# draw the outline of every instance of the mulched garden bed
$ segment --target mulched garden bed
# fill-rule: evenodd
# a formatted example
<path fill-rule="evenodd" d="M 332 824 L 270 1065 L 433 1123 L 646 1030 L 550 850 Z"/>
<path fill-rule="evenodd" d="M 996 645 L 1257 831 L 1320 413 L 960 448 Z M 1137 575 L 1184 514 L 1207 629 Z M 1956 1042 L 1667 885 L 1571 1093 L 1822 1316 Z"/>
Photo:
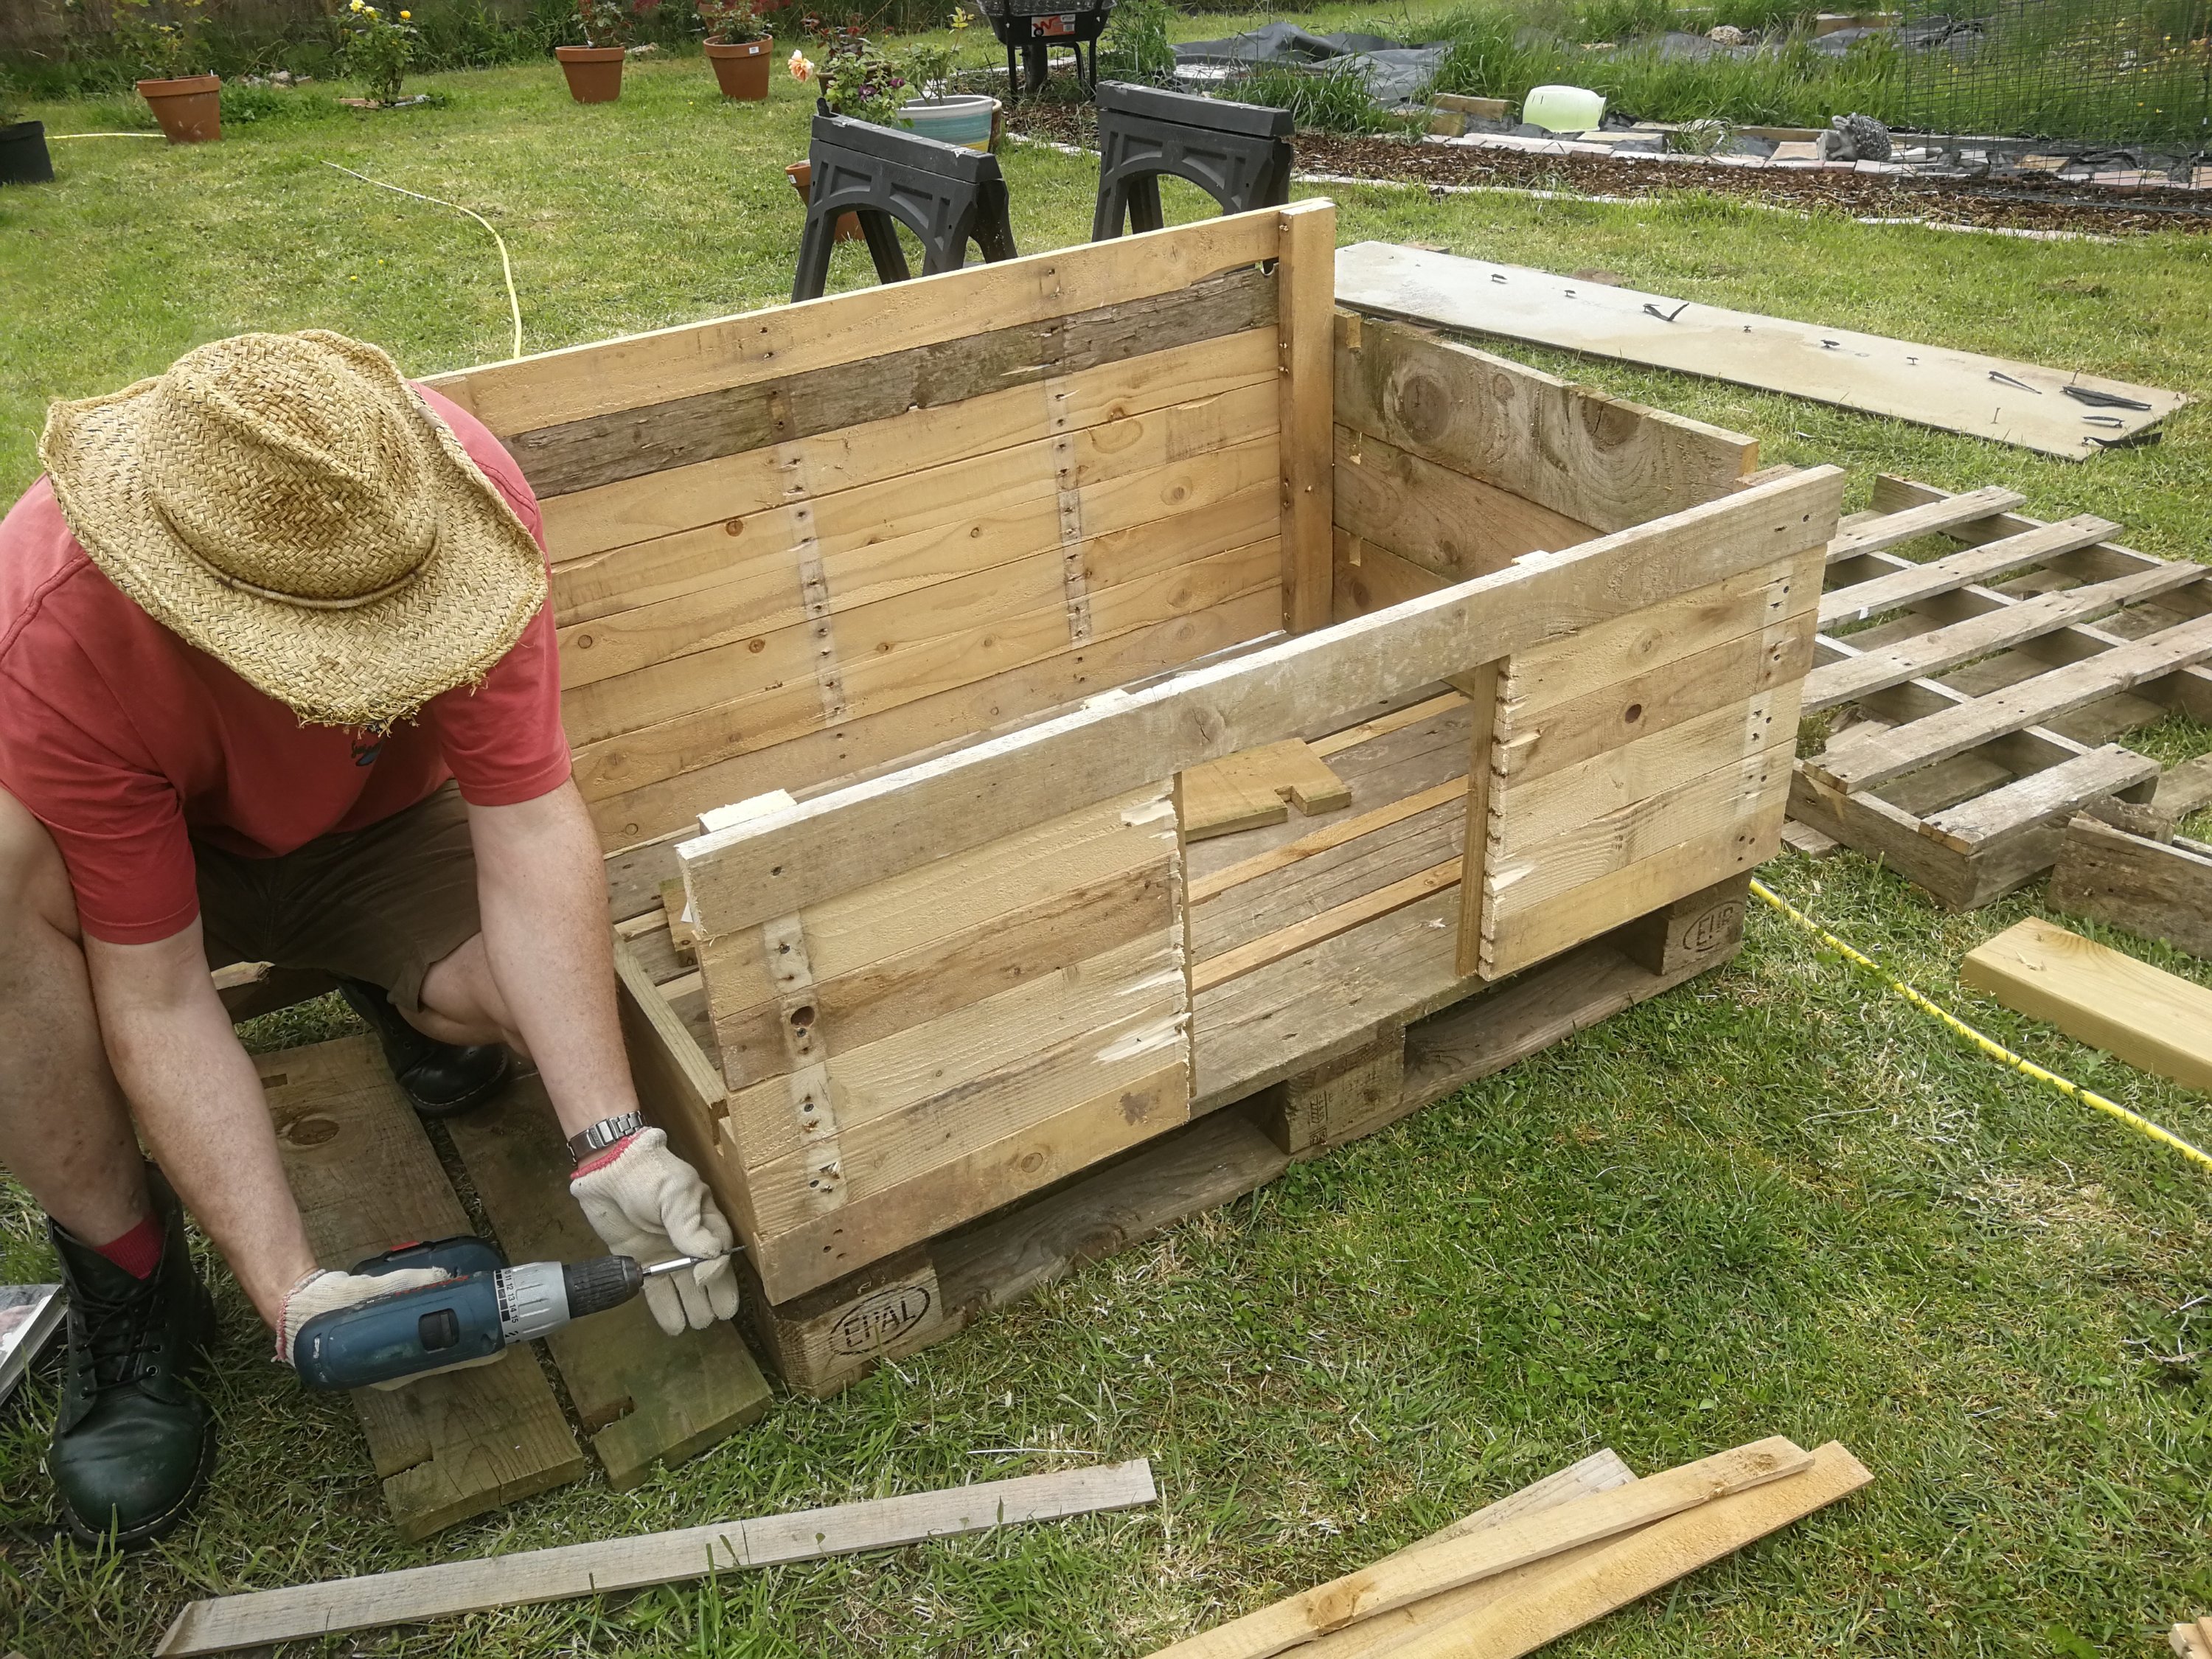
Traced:
<path fill-rule="evenodd" d="M 1387 138 L 1300 132 L 1296 140 L 1298 170 L 1375 180 L 1550 190 L 1584 196 L 1656 198 L 1695 190 L 1803 210 L 1826 210 L 1859 217 L 2112 235 L 2163 230 L 2212 233 L 2212 207 L 2201 204 L 2164 205 L 2136 195 L 2114 198 L 2054 180 L 2007 181 L 2002 185 L 1820 171 L 1717 167 L 1692 168 L 1580 155 L 1526 155 Z M 1088 106 L 1024 102 L 1008 112 L 1009 130 L 1022 136 L 1095 148 L 1094 120 Z"/>

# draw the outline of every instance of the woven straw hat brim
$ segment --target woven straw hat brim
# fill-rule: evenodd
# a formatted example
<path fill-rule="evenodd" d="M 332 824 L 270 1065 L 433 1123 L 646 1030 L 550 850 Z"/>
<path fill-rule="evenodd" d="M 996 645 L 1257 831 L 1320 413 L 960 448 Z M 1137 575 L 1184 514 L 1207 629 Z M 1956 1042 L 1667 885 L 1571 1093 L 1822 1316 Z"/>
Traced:
<path fill-rule="evenodd" d="M 312 724 L 380 729 L 410 716 L 436 695 L 480 680 L 513 647 L 547 594 L 544 557 L 530 532 L 441 420 L 395 372 L 392 393 L 434 472 L 437 544 L 414 576 L 389 596 L 347 609 L 313 609 L 248 592 L 221 579 L 180 542 L 157 510 L 147 489 L 137 436 L 159 380 L 145 380 L 110 396 L 52 404 L 39 449 L 66 522 L 92 561 L 115 586 L 161 624 Z"/>

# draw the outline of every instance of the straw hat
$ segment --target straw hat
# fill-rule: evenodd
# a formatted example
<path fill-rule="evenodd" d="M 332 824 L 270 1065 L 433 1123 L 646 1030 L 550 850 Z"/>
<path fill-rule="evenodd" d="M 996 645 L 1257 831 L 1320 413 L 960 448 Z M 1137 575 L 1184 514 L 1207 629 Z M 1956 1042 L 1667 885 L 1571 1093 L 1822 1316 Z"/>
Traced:
<path fill-rule="evenodd" d="M 540 550 L 510 507 L 382 350 L 330 331 L 245 335 L 197 348 L 161 374 L 105 397 L 52 404 L 39 449 L 67 525 L 100 570 L 155 620 L 313 725 L 386 727 L 445 690 L 478 681 L 511 648 L 544 598 L 548 583 Z"/>

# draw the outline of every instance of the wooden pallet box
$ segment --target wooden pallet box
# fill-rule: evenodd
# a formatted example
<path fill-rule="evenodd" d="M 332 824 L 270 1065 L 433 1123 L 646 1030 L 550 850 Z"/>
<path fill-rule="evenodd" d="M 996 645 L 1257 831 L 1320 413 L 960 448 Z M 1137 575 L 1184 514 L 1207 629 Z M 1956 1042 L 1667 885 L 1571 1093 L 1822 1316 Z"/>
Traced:
<path fill-rule="evenodd" d="M 1607 1010 L 1727 954 L 1733 928 L 1705 923 L 1705 951 L 1680 945 L 1686 902 L 1736 916 L 1725 885 L 1775 850 L 1840 475 L 1832 469 L 1759 474 L 1748 440 L 1611 399 L 1408 327 L 1334 310 L 1333 208 L 1308 202 L 478 369 L 437 381 L 508 441 L 544 500 L 576 776 L 605 842 L 628 1033 L 642 1092 L 738 1226 L 783 1349 L 848 1360 L 916 1345 L 954 1319 L 942 1285 L 903 1272 L 932 1240 L 1158 1150 L 1164 1170 L 1232 1105 L 1278 1160 L 1397 1113 L 1406 1090 L 1451 1072 L 1414 1059 L 1407 1027 L 1598 949 L 1578 983 Z M 1296 763 L 1295 814 L 1267 799 L 1274 762 Z M 1219 816 L 1219 762 L 1255 806 Z"/>

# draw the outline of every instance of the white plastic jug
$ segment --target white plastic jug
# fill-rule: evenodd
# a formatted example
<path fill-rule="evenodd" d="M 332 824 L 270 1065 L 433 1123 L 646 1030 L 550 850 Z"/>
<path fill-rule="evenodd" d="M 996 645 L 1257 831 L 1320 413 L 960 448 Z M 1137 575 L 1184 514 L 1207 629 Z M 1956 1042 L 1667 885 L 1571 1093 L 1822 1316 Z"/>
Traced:
<path fill-rule="evenodd" d="M 1536 125 L 1548 131 L 1589 131 L 1600 128 L 1607 103 L 1604 96 L 1589 89 L 1565 85 L 1548 85 L 1533 88 L 1523 105 L 1522 118 L 1524 124 Z"/>

